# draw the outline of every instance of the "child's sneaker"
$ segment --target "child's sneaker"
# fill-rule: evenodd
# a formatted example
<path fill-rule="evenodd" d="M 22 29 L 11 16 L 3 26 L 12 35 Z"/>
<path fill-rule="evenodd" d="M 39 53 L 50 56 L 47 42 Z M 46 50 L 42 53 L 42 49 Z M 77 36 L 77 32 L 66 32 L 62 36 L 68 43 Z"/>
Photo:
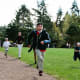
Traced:
<path fill-rule="evenodd" d="M 39 71 L 39 76 L 43 76 L 43 71 Z"/>
<path fill-rule="evenodd" d="M 6 53 L 4 54 L 6 57 L 7 59 L 7 54 Z"/>

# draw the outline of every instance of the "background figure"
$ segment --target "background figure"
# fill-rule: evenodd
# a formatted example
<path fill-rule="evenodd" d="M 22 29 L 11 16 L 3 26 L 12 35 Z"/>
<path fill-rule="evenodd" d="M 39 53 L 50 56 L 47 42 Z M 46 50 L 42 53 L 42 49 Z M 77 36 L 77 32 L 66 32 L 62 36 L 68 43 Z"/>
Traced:
<path fill-rule="evenodd" d="M 74 56 L 73 57 L 75 62 L 77 59 L 77 57 L 80 61 L 80 43 L 78 42 L 77 41 L 74 51 Z"/>
<path fill-rule="evenodd" d="M 68 47 L 69 48 L 71 48 L 71 44 L 69 42 Z"/>
<path fill-rule="evenodd" d="M 66 44 L 66 48 L 71 48 L 71 45 L 68 41 Z"/>
<path fill-rule="evenodd" d="M 18 48 L 18 59 L 22 58 L 21 57 L 21 53 L 23 45 L 23 42 L 24 40 L 22 36 L 21 32 L 18 32 L 18 36 L 16 40 Z"/>
<path fill-rule="evenodd" d="M 5 41 L 3 42 L 3 46 L 5 49 L 5 55 L 7 59 L 7 57 L 8 49 L 10 45 L 10 41 L 9 43 L 8 38 L 5 38 Z"/>
<path fill-rule="evenodd" d="M 68 44 L 69 45 L 67 41 L 66 46 L 66 48 L 68 48 Z"/>
<path fill-rule="evenodd" d="M 1 46 L 1 39 L 0 41 L 0 48 Z"/>

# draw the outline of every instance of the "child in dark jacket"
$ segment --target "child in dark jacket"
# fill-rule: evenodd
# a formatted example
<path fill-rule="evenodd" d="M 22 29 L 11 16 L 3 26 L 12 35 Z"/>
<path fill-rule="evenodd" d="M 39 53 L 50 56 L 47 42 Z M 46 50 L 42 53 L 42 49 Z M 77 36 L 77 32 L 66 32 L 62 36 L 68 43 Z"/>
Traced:
<path fill-rule="evenodd" d="M 77 41 L 76 46 L 74 50 L 74 60 L 75 62 L 78 58 L 80 61 L 80 43 L 78 42 Z"/>
<path fill-rule="evenodd" d="M 39 76 L 42 76 L 43 72 L 43 68 L 44 56 L 47 46 L 51 41 L 48 33 L 44 30 L 43 29 L 43 25 L 39 23 L 38 25 L 37 23 L 36 30 L 31 32 L 31 33 L 28 37 L 28 45 L 31 46 L 31 41 L 32 39 L 32 44 L 33 44 L 32 48 L 35 49 L 35 53 L 37 57 L 37 67 L 39 70 Z"/>

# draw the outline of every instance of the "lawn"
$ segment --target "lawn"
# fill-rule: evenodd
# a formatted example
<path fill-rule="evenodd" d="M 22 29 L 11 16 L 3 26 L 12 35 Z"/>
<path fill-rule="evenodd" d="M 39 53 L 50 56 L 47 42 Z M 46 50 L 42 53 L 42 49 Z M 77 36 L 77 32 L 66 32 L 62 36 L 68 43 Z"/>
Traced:
<path fill-rule="evenodd" d="M 57 78 L 57 80 L 80 80 L 80 63 L 78 59 L 75 63 L 73 60 L 73 54 L 74 50 L 72 49 L 68 49 L 62 48 L 64 49 L 58 48 L 51 48 L 47 49 L 47 51 L 45 55 L 44 66 L 44 72 L 49 74 Z M 23 48 L 22 52 L 22 56 L 21 61 L 24 61 L 25 63 L 32 64 L 34 63 L 33 54 L 33 52 L 29 53 L 27 52 L 28 48 Z M 10 48 L 8 54 L 9 55 L 15 57 L 19 56 L 18 55 L 18 49 L 16 48 Z M 0 51 L 4 51 L 4 49 L 2 48 L 0 48 Z M 32 66 L 35 67 L 35 65 Z"/>

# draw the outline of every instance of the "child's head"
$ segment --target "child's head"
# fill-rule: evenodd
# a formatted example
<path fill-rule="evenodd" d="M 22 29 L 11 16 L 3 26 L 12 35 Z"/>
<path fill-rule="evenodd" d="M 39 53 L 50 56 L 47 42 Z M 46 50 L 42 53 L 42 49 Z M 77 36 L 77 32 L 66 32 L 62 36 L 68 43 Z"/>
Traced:
<path fill-rule="evenodd" d="M 79 47 L 80 47 L 80 42 L 77 42 L 76 46 Z"/>
<path fill-rule="evenodd" d="M 18 32 L 18 36 L 21 36 L 21 32 Z"/>
<path fill-rule="evenodd" d="M 43 30 L 43 25 L 40 23 L 38 23 L 36 27 L 37 32 L 38 31 Z"/>
<path fill-rule="evenodd" d="M 8 41 L 8 38 L 5 38 L 5 41 Z"/>

